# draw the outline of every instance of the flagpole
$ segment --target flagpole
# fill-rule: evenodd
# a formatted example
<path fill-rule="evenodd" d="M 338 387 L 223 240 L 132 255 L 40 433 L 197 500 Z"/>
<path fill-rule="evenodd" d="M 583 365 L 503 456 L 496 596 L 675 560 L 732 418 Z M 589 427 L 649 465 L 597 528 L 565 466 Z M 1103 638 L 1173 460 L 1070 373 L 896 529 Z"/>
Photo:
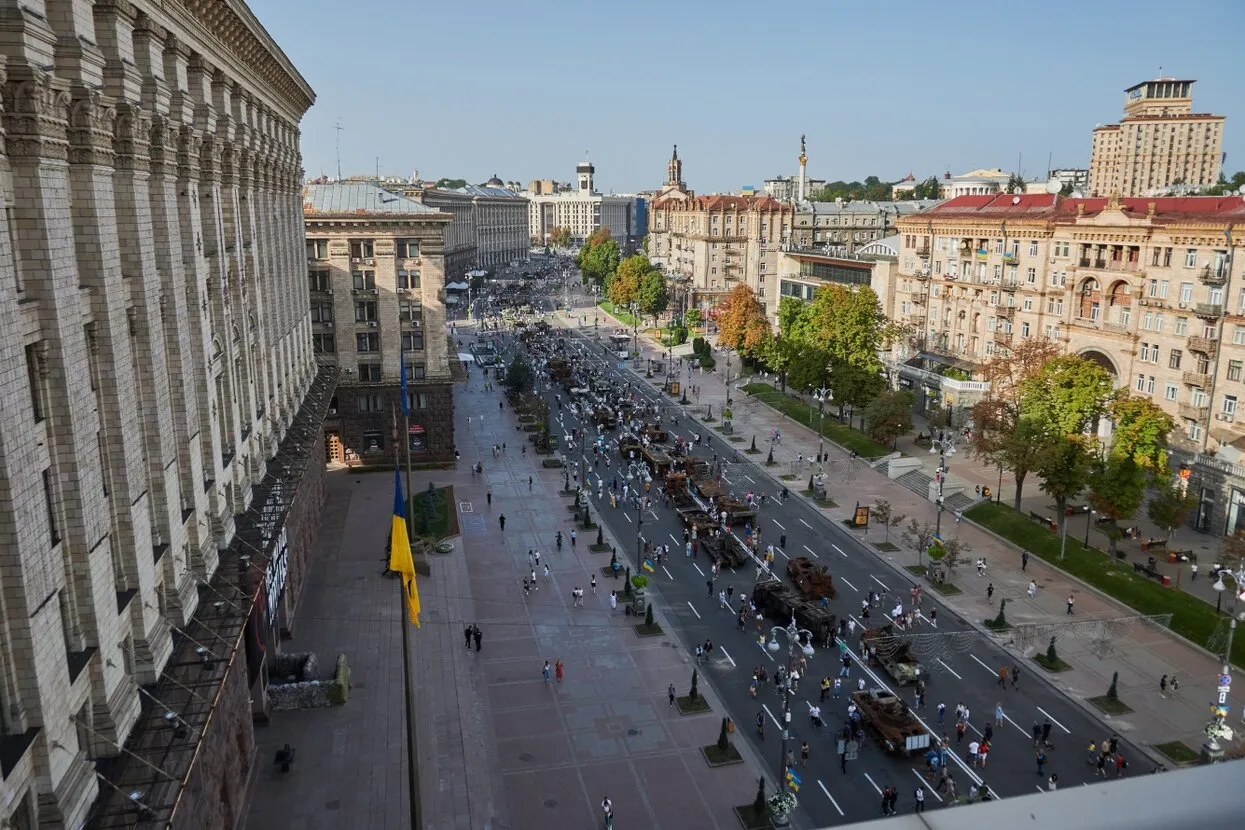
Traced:
<path fill-rule="evenodd" d="M 401 604 L 399 617 L 401 627 L 404 685 L 404 704 L 407 748 L 409 817 L 411 830 L 420 830 L 422 826 L 422 807 L 419 795 L 419 772 L 414 705 L 415 693 L 411 667 L 410 648 L 410 624 L 406 618 L 408 600 L 403 579 L 398 581 Z M 404 423 L 402 440 L 406 448 L 406 523 L 408 531 L 408 546 L 414 537 L 414 506 L 411 480 L 410 421 L 404 349 L 400 350 L 400 392 Z M 400 469 L 400 447 L 395 443 L 395 469 Z"/>

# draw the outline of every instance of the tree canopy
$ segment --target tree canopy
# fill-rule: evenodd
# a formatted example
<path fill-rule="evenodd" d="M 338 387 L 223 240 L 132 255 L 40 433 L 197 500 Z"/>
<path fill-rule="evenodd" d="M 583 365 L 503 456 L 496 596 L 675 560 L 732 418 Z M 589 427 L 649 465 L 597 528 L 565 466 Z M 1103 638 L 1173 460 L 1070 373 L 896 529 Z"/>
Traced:
<path fill-rule="evenodd" d="M 549 244 L 558 247 L 565 247 L 569 246 L 571 238 L 570 228 L 559 226 L 553 228 L 549 234 Z"/>
<path fill-rule="evenodd" d="M 620 251 L 618 245 L 611 237 L 608 229 L 602 226 L 587 240 L 577 256 L 577 263 L 586 278 L 601 286 L 605 286 L 618 268 L 620 263 Z"/>
<path fill-rule="evenodd" d="M 719 306 L 718 315 L 719 345 L 747 354 L 759 348 L 770 335 L 770 330 L 763 306 L 751 289 L 747 285 L 741 284 L 731 290 Z"/>
<path fill-rule="evenodd" d="M 660 270 L 650 265 L 641 278 L 636 299 L 640 313 L 655 317 L 665 311 L 669 302 L 669 296 L 665 277 Z"/>
<path fill-rule="evenodd" d="M 891 184 L 880 180 L 877 176 L 870 175 L 862 182 L 858 181 L 846 182 L 841 180 L 827 183 L 824 188 L 810 195 L 811 201 L 860 200 L 886 201 L 891 199 Z"/>

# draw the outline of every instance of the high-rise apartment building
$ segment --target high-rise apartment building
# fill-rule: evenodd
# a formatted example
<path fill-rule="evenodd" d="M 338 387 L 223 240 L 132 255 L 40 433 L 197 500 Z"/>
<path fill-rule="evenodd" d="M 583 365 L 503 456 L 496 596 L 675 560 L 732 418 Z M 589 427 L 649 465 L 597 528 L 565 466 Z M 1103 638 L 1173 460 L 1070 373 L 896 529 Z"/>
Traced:
<path fill-rule="evenodd" d="M 251 713 L 265 708 L 264 651 L 276 648 L 301 583 L 323 500 L 323 447 L 319 425 L 332 390 L 332 372 L 316 372 L 303 264 L 298 123 L 314 100 L 311 89 L 242 2 L 235 0 L 67 0 L 6 5 L 0 126 L 0 366 L 0 534 L 4 565 L 0 572 L 0 827 L 233 827 L 239 817 L 255 756 Z"/>
<path fill-rule="evenodd" d="M 613 239 L 624 249 L 639 242 L 635 223 L 637 207 L 635 197 L 600 194 L 595 188 L 595 166 L 586 160 L 577 164 L 575 189 L 546 188 L 541 181 L 534 181 L 532 186 L 539 186 L 539 191 L 533 190 L 520 194 L 527 199 L 529 236 L 532 244 L 545 244 L 555 228 L 567 228 L 572 240 L 580 244 L 601 227 L 608 229 Z"/>
<path fill-rule="evenodd" d="M 324 425 L 329 461 L 352 463 L 392 460 L 396 442 L 405 450 L 401 437 L 393 435 L 394 412 L 401 409 L 400 384 L 403 361 L 406 366 L 411 426 L 406 440 L 417 459 L 444 459 L 453 457 L 453 407 L 445 309 L 445 232 L 452 215 L 393 193 L 370 181 L 309 184 L 304 188 L 303 213 L 306 223 L 306 257 L 314 352 L 319 363 L 340 368 L 339 382 Z"/>
<path fill-rule="evenodd" d="M 1138 197 L 1163 193 L 1172 188 L 1208 186 L 1218 182 L 1222 166 L 1223 116 L 1194 112 L 1191 89 L 1195 81 L 1159 78 L 1134 85 L 1126 90 L 1125 114 L 1119 123 L 1100 126 L 1093 131 L 1089 180 L 1090 195 L 1104 197 L 1114 194 L 1126 197 Z"/>
<path fill-rule="evenodd" d="M 894 351 L 897 376 L 915 388 L 926 405 L 962 406 L 965 402 L 948 396 L 939 381 L 949 367 L 973 376 L 990 358 L 1007 355 L 1014 342 L 1046 337 L 1105 366 L 1118 385 L 1153 400 L 1173 417 L 1177 426 L 1169 441 L 1174 462 L 1189 468 L 1199 501 L 1195 526 L 1215 532 L 1245 528 L 1245 410 L 1239 409 L 1245 401 L 1245 279 L 1241 267 L 1245 200 L 1238 196 L 1137 199 L 1063 199 L 1055 195 L 964 196 L 898 222 L 902 243 L 887 316 L 915 327 L 915 336 Z"/>

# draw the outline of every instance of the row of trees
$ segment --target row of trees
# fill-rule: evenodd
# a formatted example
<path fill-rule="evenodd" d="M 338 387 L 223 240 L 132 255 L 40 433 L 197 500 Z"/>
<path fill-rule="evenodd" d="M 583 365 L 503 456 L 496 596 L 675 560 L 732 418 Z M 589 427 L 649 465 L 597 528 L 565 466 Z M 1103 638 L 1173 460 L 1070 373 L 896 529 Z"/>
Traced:
<path fill-rule="evenodd" d="M 548 238 L 548 242 L 551 246 L 564 248 L 569 246 L 571 239 L 571 232 L 568 227 L 560 226 L 556 226 L 549 231 Z"/>
<path fill-rule="evenodd" d="M 621 254 L 618 244 L 612 238 L 608 228 L 601 227 L 588 238 L 577 254 L 576 264 L 581 269 L 585 284 L 590 282 L 603 288 L 619 267 Z"/>
<path fill-rule="evenodd" d="M 645 254 L 638 253 L 622 261 L 616 271 L 606 282 L 606 294 L 615 307 L 630 307 L 633 303 L 641 315 L 653 317 L 656 323 L 656 317 L 667 309 L 669 298 L 665 277 L 657 267 L 653 266 Z"/>
<path fill-rule="evenodd" d="M 1145 500 L 1147 490 L 1154 490 L 1148 506 L 1150 519 L 1170 531 L 1182 524 L 1190 508 L 1190 498 L 1169 468 L 1166 444 L 1174 425 L 1170 416 L 1147 398 L 1132 396 L 1127 389 L 1114 390 L 1112 377 L 1102 365 L 1084 357 L 1063 354 L 1059 344 L 1042 338 L 1019 342 L 1007 357 L 998 357 L 987 366 L 986 375 L 991 384 L 990 397 L 973 406 L 973 448 L 977 455 L 1013 473 L 1017 484 L 1014 504 L 1018 510 L 1024 484 L 1030 473 L 1039 477 L 1041 489 L 1054 499 L 1062 523 L 1069 503 L 1084 492 L 1090 506 L 1104 519 L 1111 552 L 1122 535 L 1121 522 L 1132 518 Z M 1107 444 L 1097 439 L 1097 428 L 1104 419 L 1113 423 L 1113 434 Z"/>

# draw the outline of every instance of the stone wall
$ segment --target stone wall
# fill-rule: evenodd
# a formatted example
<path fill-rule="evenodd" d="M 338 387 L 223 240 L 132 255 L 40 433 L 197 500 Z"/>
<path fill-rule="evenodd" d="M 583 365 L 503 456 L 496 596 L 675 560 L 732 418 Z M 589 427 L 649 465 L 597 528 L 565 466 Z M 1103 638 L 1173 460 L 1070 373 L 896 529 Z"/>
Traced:
<path fill-rule="evenodd" d="M 289 549 L 284 603 L 291 613 L 283 618 L 282 637 L 290 636 L 302 590 L 310 570 L 322 509 L 326 501 L 326 470 L 322 460 L 325 454 L 325 434 L 321 431 L 317 434 L 315 445 L 310 451 L 307 466 L 302 474 L 297 492 L 285 520 Z"/>
<path fill-rule="evenodd" d="M 336 396 L 339 415 L 332 417 L 326 427 L 330 431 L 336 429 L 344 447 L 355 451 L 362 462 L 383 464 L 391 462 L 394 457 L 393 437 L 394 411 L 401 412 L 400 387 L 383 385 L 349 386 L 338 386 Z M 410 392 L 418 392 L 427 396 L 427 409 L 411 409 L 411 423 L 425 426 L 426 451 L 412 453 L 412 462 L 452 460 L 455 446 L 453 427 L 453 392 L 451 383 L 413 384 L 408 385 Z M 380 412 L 359 413 L 356 399 L 358 395 L 381 395 L 384 399 L 384 406 Z M 371 431 L 379 432 L 383 440 L 382 450 L 377 453 L 364 453 L 365 433 Z"/>
<path fill-rule="evenodd" d="M 240 638 L 232 652 L 232 658 L 221 685 L 215 708 L 176 808 L 168 825 L 183 830 L 218 830 L 235 827 L 240 819 L 251 769 L 256 760 L 255 743 L 246 662 Z"/>

